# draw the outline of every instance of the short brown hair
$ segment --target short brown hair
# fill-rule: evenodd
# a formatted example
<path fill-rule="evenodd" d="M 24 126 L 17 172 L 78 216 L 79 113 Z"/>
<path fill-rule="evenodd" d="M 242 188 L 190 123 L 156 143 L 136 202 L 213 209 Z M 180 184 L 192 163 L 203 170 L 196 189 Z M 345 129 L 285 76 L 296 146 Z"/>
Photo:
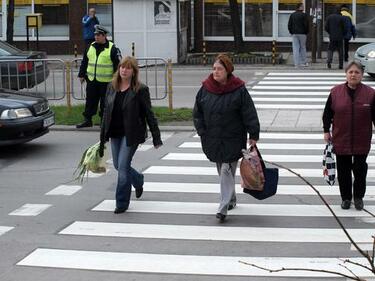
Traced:
<path fill-rule="evenodd" d="M 349 62 L 345 68 L 345 73 L 353 66 L 355 66 L 360 70 L 362 74 L 364 73 L 364 69 L 362 65 L 358 62 L 354 61 L 350 61 L 352 62 Z"/>
<path fill-rule="evenodd" d="M 230 76 L 234 70 L 234 66 L 232 61 L 230 57 L 226 54 L 220 54 L 215 58 L 215 62 L 219 62 L 222 66 L 223 65 L 226 70 L 228 74 L 228 76 Z"/>
<path fill-rule="evenodd" d="M 130 83 L 130 87 L 133 91 L 137 92 L 138 91 L 140 86 L 139 77 L 139 69 L 137 60 L 133 57 L 127 56 L 121 60 L 117 68 L 117 71 L 114 73 L 112 81 L 112 85 L 115 91 L 120 91 L 121 79 L 121 77 L 119 71 L 120 67 L 131 68 L 133 69 L 133 75 Z"/>

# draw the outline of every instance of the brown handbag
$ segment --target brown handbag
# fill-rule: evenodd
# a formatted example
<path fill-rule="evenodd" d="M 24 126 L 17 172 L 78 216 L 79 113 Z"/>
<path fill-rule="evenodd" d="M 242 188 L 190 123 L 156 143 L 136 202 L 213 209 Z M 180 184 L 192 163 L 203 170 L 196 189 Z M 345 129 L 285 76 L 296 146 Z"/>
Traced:
<path fill-rule="evenodd" d="M 241 187 L 249 190 L 263 191 L 265 182 L 264 171 L 265 167 L 264 163 L 256 146 L 251 146 L 248 150 L 242 149 L 243 157 L 240 164 Z"/>

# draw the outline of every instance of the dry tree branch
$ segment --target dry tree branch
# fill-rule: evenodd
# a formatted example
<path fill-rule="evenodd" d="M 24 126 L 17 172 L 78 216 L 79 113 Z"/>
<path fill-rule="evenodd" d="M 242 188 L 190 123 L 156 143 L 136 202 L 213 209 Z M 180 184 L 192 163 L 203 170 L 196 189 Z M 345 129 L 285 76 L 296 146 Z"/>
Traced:
<path fill-rule="evenodd" d="M 303 271 L 318 272 L 336 275 L 347 278 L 348 279 L 358 281 L 367 281 L 355 275 L 354 274 L 355 277 L 342 273 L 334 271 L 324 270 L 318 269 L 298 268 L 287 268 L 283 267 L 278 269 L 271 269 L 262 267 L 255 264 L 250 263 L 242 261 L 239 261 L 239 264 L 240 263 L 254 267 L 272 273 L 284 271 Z"/>
<path fill-rule="evenodd" d="M 349 263 L 355 265 L 359 267 L 361 267 L 368 270 L 372 272 L 371 268 L 367 266 L 353 261 L 349 259 L 344 259 L 346 260 L 340 259 L 343 263 Z"/>
<path fill-rule="evenodd" d="M 368 261 L 371 267 L 371 272 L 375 274 L 375 268 L 374 259 L 372 259 L 368 253 L 368 252 L 363 251 L 353 239 L 344 226 L 333 210 L 324 198 L 316 188 L 307 180 L 304 177 L 290 169 L 282 165 L 269 161 L 264 160 L 264 162 L 275 166 L 283 169 L 287 170 L 298 177 L 309 186 L 313 189 L 318 196 L 329 210 L 332 215 L 349 240 L 354 246 L 359 253 Z M 375 246 L 375 241 L 374 243 L 374 248 Z"/>
<path fill-rule="evenodd" d="M 345 265 L 343 264 L 337 264 L 342 267 L 351 273 L 355 278 L 359 279 L 361 278 L 357 275 L 350 269 Z M 344 262 L 345 264 L 345 261 Z"/>

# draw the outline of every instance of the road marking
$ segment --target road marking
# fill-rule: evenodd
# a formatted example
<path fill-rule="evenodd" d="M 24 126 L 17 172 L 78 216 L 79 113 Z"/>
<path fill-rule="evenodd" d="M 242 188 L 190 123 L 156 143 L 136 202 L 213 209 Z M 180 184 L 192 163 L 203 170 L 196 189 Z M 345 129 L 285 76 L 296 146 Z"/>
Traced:
<path fill-rule="evenodd" d="M 272 80 L 270 81 L 277 80 L 289 80 L 287 81 L 294 80 L 316 80 L 321 81 L 328 80 L 336 82 L 340 82 L 344 83 L 345 81 L 345 77 L 311 77 L 307 76 L 301 77 L 279 77 L 271 76 L 267 76 L 262 79 L 264 80 Z"/>
<path fill-rule="evenodd" d="M 266 154 L 262 154 L 262 158 L 265 160 L 274 162 L 295 163 L 322 163 L 323 158 L 322 155 L 282 155 Z M 193 161 L 207 161 L 206 155 L 202 153 L 169 153 L 162 158 L 162 160 Z M 367 159 L 367 163 L 375 163 L 375 156 L 369 156 Z"/>
<path fill-rule="evenodd" d="M 0 236 L 6 233 L 7 232 L 8 232 L 13 229 L 14 229 L 14 227 L 0 226 Z"/>
<path fill-rule="evenodd" d="M 259 81 L 257 85 L 328 85 L 332 87 L 336 86 L 337 84 L 337 82 L 331 81 L 295 81 L 294 78 L 290 78 L 290 80 L 288 81 L 263 81 L 265 80 Z M 370 86 L 374 86 L 375 84 L 374 82 L 366 82 L 366 85 Z M 345 82 L 344 80 L 343 83 Z"/>
<path fill-rule="evenodd" d="M 82 187 L 83 186 L 75 185 L 61 185 L 46 193 L 45 195 L 57 195 L 70 196 L 74 194 L 79 191 Z"/>
<path fill-rule="evenodd" d="M 325 103 L 327 99 L 328 98 L 278 98 L 269 98 L 265 97 L 259 98 L 255 97 L 257 98 L 253 98 L 253 101 L 256 102 L 295 102 L 319 102 L 319 103 L 323 102 Z"/>
<path fill-rule="evenodd" d="M 210 167 L 188 166 L 151 166 L 142 173 L 147 174 L 184 175 L 195 175 L 208 176 L 217 175 L 217 171 L 216 167 Z M 310 177 L 321 178 L 323 182 L 322 169 L 295 169 L 291 169 L 296 173 L 304 177 Z M 279 177 L 297 177 L 287 170 L 279 169 Z M 375 170 L 369 168 L 367 176 L 372 178 L 375 177 Z M 239 175 L 239 169 L 235 172 Z"/>
<path fill-rule="evenodd" d="M 36 216 L 38 215 L 53 205 L 47 204 L 26 204 L 21 207 L 10 213 L 9 214 L 9 215 L 14 216 Z"/>
<path fill-rule="evenodd" d="M 255 107 L 258 109 L 296 109 L 315 110 L 320 110 L 324 109 L 324 105 L 319 105 L 301 104 L 255 104 Z"/>
<path fill-rule="evenodd" d="M 308 140 L 312 139 L 317 140 L 315 139 L 323 140 L 323 134 L 321 133 L 274 133 L 264 132 L 260 132 L 260 138 L 263 139 L 290 139 L 294 140 L 299 139 L 308 139 Z M 194 138 L 199 138 L 198 134 L 196 134 L 195 133 Z M 373 137 L 374 139 L 374 134 Z"/>
<path fill-rule="evenodd" d="M 144 182 L 144 188 L 145 192 L 164 192 L 171 193 L 169 192 L 184 193 L 214 193 L 216 194 L 220 192 L 220 185 L 215 183 L 192 183 L 184 182 L 186 183 L 168 182 Z M 307 185 L 278 185 L 277 195 L 316 195 L 316 193 Z M 331 187 L 327 185 L 313 185 L 319 191 L 321 195 L 340 195 L 338 186 Z M 375 201 L 375 186 L 367 186 L 365 201 Z M 236 191 L 239 195 L 244 191 L 239 184 L 236 184 Z"/>
<path fill-rule="evenodd" d="M 266 75 L 268 76 L 287 76 L 291 78 L 291 79 L 295 76 L 305 76 L 303 77 L 312 76 L 325 76 L 323 77 L 332 76 L 339 76 L 345 78 L 345 73 L 343 72 L 329 72 L 331 73 L 323 72 L 271 72 Z"/>
<path fill-rule="evenodd" d="M 329 91 L 321 92 L 316 91 L 312 92 L 303 91 L 303 92 L 298 91 L 294 92 L 286 91 L 252 91 L 250 87 L 249 89 L 249 92 L 251 96 L 263 96 L 267 95 L 278 96 L 287 96 L 285 97 L 292 96 L 322 96 L 326 98 L 328 97 L 329 93 Z"/>
<path fill-rule="evenodd" d="M 230 215 L 251 216 L 277 216 L 300 217 L 331 217 L 332 215 L 326 206 L 322 205 L 306 205 L 284 204 L 239 204 L 236 208 L 230 211 Z M 198 202 L 182 202 L 160 201 L 132 201 L 127 212 L 146 213 L 180 214 L 209 215 L 217 213 L 218 203 Z M 340 205 L 331 205 L 332 208 L 339 217 L 347 217 L 368 218 L 372 216 L 366 212 L 359 212 L 353 208 L 348 210 L 342 210 Z M 115 200 L 105 200 L 91 210 L 98 211 L 112 212 L 115 207 Z M 375 212 L 375 206 L 366 206 L 366 209 L 370 212 Z"/>
<path fill-rule="evenodd" d="M 333 88 L 330 86 L 280 86 L 282 85 L 278 86 L 258 85 L 258 84 L 253 87 L 252 88 L 252 89 L 259 90 L 329 90 Z"/>
<path fill-rule="evenodd" d="M 339 262 L 338 258 L 312 258 L 262 257 L 207 256 L 178 255 L 109 252 L 95 251 L 45 249 L 38 248 L 17 264 L 23 266 L 80 269 L 106 271 L 131 272 L 175 274 L 204 275 L 239 276 L 293 277 L 338 277 L 334 275 L 321 272 L 301 271 L 283 271 L 271 273 L 238 262 L 242 261 L 269 268 L 294 267 L 320 269 L 341 272 L 347 274 L 347 270 L 338 264 Z M 370 275 L 369 271 L 363 268 L 349 264 L 345 265 L 356 274 L 364 278 Z M 362 263 L 367 261 L 363 258 L 350 258 L 353 262 Z M 346 260 L 349 257 L 341 257 Z"/>
<path fill-rule="evenodd" d="M 324 148 L 325 148 L 325 144 L 315 144 L 293 143 L 266 143 L 259 142 L 257 145 L 259 149 L 263 149 L 288 150 L 319 150 L 323 152 Z M 183 148 L 201 148 L 201 142 L 184 142 L 178 147 Z"/>
<path fill-rule="evenodd" d="M 145 144 L 141 144 L 137 149 L 137 151 L 147 151 L 153 147 L 153 145 Z"/>

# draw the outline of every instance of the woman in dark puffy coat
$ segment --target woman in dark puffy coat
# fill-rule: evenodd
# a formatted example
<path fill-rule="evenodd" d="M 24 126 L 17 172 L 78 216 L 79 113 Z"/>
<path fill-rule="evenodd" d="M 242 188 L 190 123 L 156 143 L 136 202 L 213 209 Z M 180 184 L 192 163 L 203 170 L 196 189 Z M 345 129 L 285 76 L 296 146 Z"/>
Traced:
<path fill-rule="evenodd" d="M 327 142 L 332 141 L 334 150 L 336 155 L 338 179 L 342 201 L 341 209 L 350 209 L 352 197 L 354 194 L 354 205 L 357 210 L 362 210 L 364 206 L 363 199 L 366 189 L 366 178 L 368 166 L 366 161 L 371 145 L 372 131 L 372 127 L 375 120 L 375 90 L 361 83 L 363 75 L 363 68 L 358 62 L 350 62 L 345 69 L 346 75 L 346 83 L 335 86 L 331 91 L 326 103 L 323 115 L 324 139 Z M 354 181 L 352 186 L 352 171 L 354 176 Z M 329 131 L 332 123 L 332 135 Z"/>
<path fill-rule="evenodd" d="M 220 177 L 221 199 L 216 217 L 223 223 L 227 214 L 227 210 L 233 209 L 236 205 L 235 182 L 235 174 L 238 161 L 242 156 L 241 150 L 246 148 L 246 143 L 249 135 L 249 144 L 254 146 L 259 137 L 260 126 L 256 110 L 253 102 L 247 90 L 244 82 L 232 74 L 234 67 L 229 57 L 224 54 L 219 54 L 215 60 L 212 73 L 203 83 L 201 88 L 197 94 L 193 112 L 194 122 L 195 127 L 201 139 L 202 147 L 203 151 L 209 160 L 216 163 L 217 169 Z"/>

